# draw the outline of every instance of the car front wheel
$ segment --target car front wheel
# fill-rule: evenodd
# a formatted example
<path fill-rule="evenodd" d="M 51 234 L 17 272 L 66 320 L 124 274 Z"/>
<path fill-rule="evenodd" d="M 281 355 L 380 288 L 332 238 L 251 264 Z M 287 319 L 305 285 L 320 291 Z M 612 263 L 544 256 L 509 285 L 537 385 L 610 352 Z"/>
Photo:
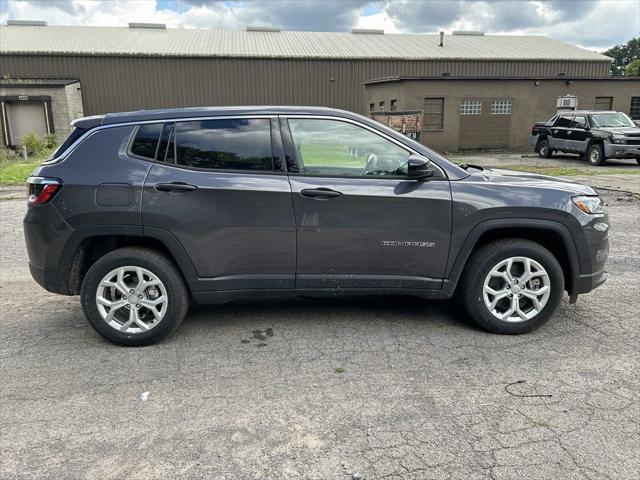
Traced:
<path fill-rule="evenodd" d="M 605 158 L 604 149 L 602 144 L 594 144 L 589 147 L 587 154 L 587 159 L 590 164 L 595 166 L 599 166 L 604 164 L 606 160 Z"/>
<path fill-rule="evenodd" d="M 127 247 L 110 252 L 99 259 L 89 268 L 82 282 L 81 295 L 82 306 L 88 321 L 99 334 L 117 344 L 129 346 L 140 346 L 155 343 L 170 334 L 182 321 L 188 308 L 189 303 L 187 291 L 181 276 L 171 261 L 164 256 L 150 249 L 134 247 Z"/>
<path fill-rule="evenodd" d="M 483 246 L 473 255 L 466 269 L 461 286 L 463 302 L 466 310 L 478 325 L 491 332 L 505 334 L 520 334 L 532 331 L 542 325 L 558 308 L 564 289 L 564 278 L 561 266 L 553 254 L 541 245 L 527 240 L 515 239 L 508 239 L 493 242 Z"/>

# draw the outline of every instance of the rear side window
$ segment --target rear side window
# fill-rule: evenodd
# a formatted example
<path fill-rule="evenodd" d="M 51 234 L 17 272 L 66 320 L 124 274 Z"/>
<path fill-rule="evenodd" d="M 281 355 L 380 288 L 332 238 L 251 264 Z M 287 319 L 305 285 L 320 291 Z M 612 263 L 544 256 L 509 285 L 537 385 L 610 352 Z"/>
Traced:
<path fill-rule="evenodd" d="M 151 160 L 155 159 L 158 142 L 163 126 L 162 124 L 147 124 L 139 127 L 131 147 L 131 153 L 137 156 L 146 158 Z"/>
<path fill-rule="evenodd" d="M 176 163 L 183 166 L 210 169 L 273 171 L 273 161 L 271 143 L 271 128 L 269 119 L 226 119 L 224 120 L 208 120 L 185 122 L 176 122 L 175 127 L 175 136 L 177 159 Z"/>
<path fill-rule="evenodd" d="M 55 159 L 59 157 L 77 140 L 84 134 L 89 130 L 77 127 L 72 130 L 72 131 L 66 139 L 55 151 L 51 156 L 51 160 Z"/>
<path fill-rule="evenodd" d="M 554 126 L 559 127 L 567 127 L 567 128 L 571 126 L 571 123 L 572 117 L 568 116 L 560 116 L 556 122 Z"/>

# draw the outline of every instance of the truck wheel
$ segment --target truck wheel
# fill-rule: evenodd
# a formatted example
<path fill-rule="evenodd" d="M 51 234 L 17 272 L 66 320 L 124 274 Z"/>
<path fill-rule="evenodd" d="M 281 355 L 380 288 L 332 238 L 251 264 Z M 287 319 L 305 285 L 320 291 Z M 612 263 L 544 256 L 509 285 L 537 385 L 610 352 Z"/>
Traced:
<path fill-rule="evenodd" d="M 586 155 L 588 162 L 592 165 L 597 166 L 601 166 L 606 162 L 603 145 L 601 144 L 594 144 L 589 147 Z"/>
<path fill-rule="evenodd" d="M 139 346 L 153 344 L 165 337 L 178 327 L 187 312 L 189 304 L 188 293 L 181 276 L 174 265 L 164 256 L 150 249 L 135 247 L 126 247 L 111 252 L 98 259 L 88 270 L 83 280 L 81 290 L 81 300 L 83 309 L 90 324 L 100 335 L 117 344 L 128 346 Z"/>
<path fill-rule="evenodd" d="M 561 266 L 553 254 L 539 244 L 531 241 L 519 239 L 507 239 L 493 242 L 483 246 L 474 253 L 465 270 L 461 285 L 461 295 L 466 311 L 479 326 L 491 332 L 503 334 L 520 334 L 529 332 L 541 326 L 558 308 L 564 289 L 564 278 Z"/>
<path fill-rule="evenodd" d="M 552 155 L 552 151 L 549 144 L 547 139 L 544 139 L 539 142 L 538 147 L 538 152 L 540 157 L 545 158 L 550 158 Z"/>

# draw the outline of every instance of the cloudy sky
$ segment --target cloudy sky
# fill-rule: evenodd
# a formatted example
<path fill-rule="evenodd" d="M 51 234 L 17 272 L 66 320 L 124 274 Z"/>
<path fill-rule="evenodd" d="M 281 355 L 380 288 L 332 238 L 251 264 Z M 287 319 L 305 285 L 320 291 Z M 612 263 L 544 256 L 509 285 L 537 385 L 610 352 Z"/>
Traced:
<path fill-rule="evenodd" d="M 478 30 L 496 34 L 544 34 L 594 50 L 601 51 L 640 35 L 640 0 L 372 0 L 253 0 L 231 1 L 181 0 L 0 0 L 0 24 L 12 19 L 47 20 L 50 25 L 126 26 L 127 22 L 160 22 L 172 27 L 241 29 L 249 25 L 277 26 L 286 30 L 347 31 L 353 28 L 379 28 L 388 33 L 427 33 L 458 30 Z"/>

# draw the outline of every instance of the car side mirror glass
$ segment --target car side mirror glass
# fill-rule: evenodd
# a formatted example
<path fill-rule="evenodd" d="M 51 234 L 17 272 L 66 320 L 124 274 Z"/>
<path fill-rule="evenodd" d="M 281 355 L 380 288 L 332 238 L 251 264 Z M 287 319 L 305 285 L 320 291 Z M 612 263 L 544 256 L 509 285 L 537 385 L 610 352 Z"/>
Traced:
<path fill-rule="evenodd" d="M 415 179 L 427 178 L 433 176 L 434 172 L 433 168 L 431 166 L 431 161 L 427 158 L 420 155 L 413 154 L 409 156 L 407 172 L 410 178 Z"/>

